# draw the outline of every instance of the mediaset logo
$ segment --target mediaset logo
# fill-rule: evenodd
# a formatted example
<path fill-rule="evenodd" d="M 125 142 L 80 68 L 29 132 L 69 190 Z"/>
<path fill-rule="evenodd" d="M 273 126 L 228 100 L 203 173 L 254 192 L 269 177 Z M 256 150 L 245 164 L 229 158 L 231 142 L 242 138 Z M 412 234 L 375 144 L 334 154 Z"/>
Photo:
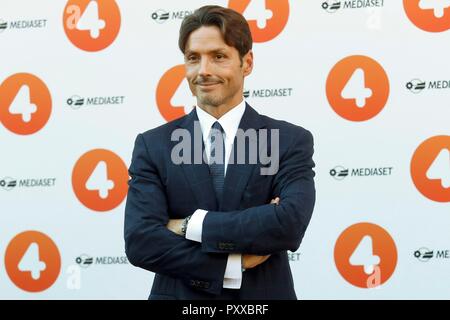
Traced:
<path fill-rule="evenodd" d="M 7 29 L 7 27 L 8 23 L 1 19 L 0 20 L 0 33 L 1 33 Z"/>
<path fill-rule="evenodd" d="M 47 24 L 47 19 L 41 19 L 23 20 L 5 21 L 1 19 L 0 20 L 0 33 L 1 33 L 6 30 L 15 30 L 36 29 L 41 29 L 46 28 Z"/>
<path fill-rule="evenodd" d="M 87 268 L 92 265 L 120 265 L 129 264 L 128 260 L 126 256 L 103 256 L 93 257 L 87 254 L 81 254 L 80 256 L 76 257 L 75 261 L 79 266 L 83 268 Z"/>
<path fill-rule="evenodd" d="M 113 105 L 119 105 L 124 103 L 125 96 L 103 96 L 85 97 L 81 97 L 77 95 L 74 95 L 66 100 L 67 105 L 76 110 L 82 107 L 98 106 Z"/>
<path fill-rule="evenodd" d="M 301 253 L 299 252 L 290 252 L 289 250 L 288 254 L 288 258 L 290 262 L 295 262 L 300 260 Z"/>
<path fill-rule="evenodd" d="M 373 8 L 377 8 L 384 7 L 384 0 L 355 0 L 343 1 L 330 0 L 324 1 L 321 5 L 323 9 L 330 13 L 334 13 L 340 9 L 356 9 Z"/>
<path fill-rule="evenodd" d="M 188 15 L 192 14 L 194 12 L 191 10 L 184 10 L 172 11 L 170 12 L 163 9 L 158 9 L 151 14 L 151 19 L 156 22 L 160 24 L 162 24 L 170 20 L 181 20 L 185 18 Z"/>
<path fill-rule="evenodd" d="M 416 78 L 411 80 L 406 83 L 406 88 L 413 93 L 417 94 L 418 93 L 422 92 L 424 90 L 435 90 L 450 89 L 450 80 L 441 80 L 423 81 L 419 79 Z"/>
<path fill-rule="evenodd" d="M 17 185 L 17 180 L 13 178 L 9 177 L 5 177 L 0 180 L 0 187 L 1 187 L 6 190 L 9 191 L 16 187 Z"/>
<path fill-rule="evenodd" d="M 9 191 L 17 187 L 22 188 L 48 187 L 54 187 L 56 182 L 56 178 L 31 178 L 17 179 L 10 177 L 5 177 L 0 180 L 0 186 L 5 190 Z"/>
<path fill-rule="evenodd" d="M 293 88 L 262 88 L 260 89 L 244 90 L 243 95 L 246 98 L 268 98 L 285 97 L 292 96 Z"/>
<path fill-rule="evenodd" d="M 338 180 L 342 180 L 348 176 L 353 177 L 363 177 L 384 176 L 388 176 L 392 175 L 393 167 L 373 167 L 351 168 L 346 168 L 342 166 L 338 165 L 331 169 L 329 173 L 334 179 Z"/>
<path fill-rule="evenodd" d="M 431 260 L 432 259 L 436 260 L 437 259 L 450 259 L 450 249 L 436 250 L 429 249 L 425 247 L 418 248 L 420 249 L 414 251 L 414 257 L 418 260 L 422 262 L 427 262 Z"/>

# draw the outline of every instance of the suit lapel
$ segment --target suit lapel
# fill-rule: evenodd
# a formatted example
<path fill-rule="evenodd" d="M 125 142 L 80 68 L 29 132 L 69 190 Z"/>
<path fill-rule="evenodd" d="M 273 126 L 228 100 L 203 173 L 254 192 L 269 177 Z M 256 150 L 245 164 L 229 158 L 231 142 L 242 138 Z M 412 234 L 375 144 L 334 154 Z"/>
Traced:
<path fill-rule="evenodd" d="M 235 137 L 229 163 L 227 167 L 224 185 L 223 195 L 219 205 L 217 202 L 213 184 L 210 174 L 208 165 L 201 156 L 201 163 L 194 162 L 194 143 L 201 144 L 202 155 L 204 151 L 204 146 L 201 129 L 199 124 L 197 115 L 195 109 L 177 126 L 188 130 L 193 141 L 197 139 L 192 145 L 191 154 L 191 164 L 180 164 L 196 199 L 199 209 L 210 210 L 230 211 L 238 209 L 244 191 L 248 181 L 254 169 L 257 165 L 248 162 L 249 152 L 249 142 L 246 138 L 245 145 L 245 152 L 246 160 L 244 164 L 237 163 L 236 153 L 237 143 L 237 137 Z M 246 108 L 241 120 L 238 128 L 243 130 L 254 129 L 258 134 L 258 129 L 264 127 L 264 123 L 257 112 L 246 103 Z M 253 140 L 252 143 L 258 143 Z M 231 160 L 233 156 L 233 163 Z"/>
<path fill-rule="evenodd" d="M 180 164 L 196 199 L 199 209 L 210 210 L 217 210 L 218 206 L 212 180 L 210 176 L 209 167 L 202 156 L 205 148 L 204 146 L 201 129 L 199 123 L 195 108 L 178 126 L 189 131 L 191 139 L 191 164 Z M 197 154 L 197 159 L 195 159 L 195 144 L 197 144 L 199 150 L 201 145 L 201 155 Z"/>
<path fill-rule="evenodd" d="M 236 157 L 237 145 L 237 137 L 235 137 L 232 151 L 230 155 L 230 159 L 227 167 L 222 198 L 220 202 L 220 211 L 229 211 L 238 209 L 244 191 L 248 181 L 254 169 L 258 165 L 249 163 L 248 159 L 249 155 L 249 142 L 247 138 L 245 141 L 245 155 L 246 161 L 242 164 L 237 163 Z M 257 112 L 246 103 L 246 108 L 239 125 L 239 128 L 245 131 L 249 129 L 255 129 L 257 134 L 259 129 L 264 127 L 264 123 Z M 257 143 L 257 141 L 253 141 L 250 143 Z M 231 160 L 233 156 L 233 163 Z"/>

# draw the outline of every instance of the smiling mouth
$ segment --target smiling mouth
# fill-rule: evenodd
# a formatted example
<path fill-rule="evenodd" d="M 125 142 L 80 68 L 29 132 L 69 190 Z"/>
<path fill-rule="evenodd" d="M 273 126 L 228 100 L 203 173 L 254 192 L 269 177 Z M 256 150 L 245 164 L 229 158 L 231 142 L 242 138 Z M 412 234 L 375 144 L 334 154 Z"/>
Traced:
<path fill-rule="evenodd" d="M 206 90 L 210 89 L 213 90 L 216 86 L 220 84 L 221 83 L 216 82 L 214 83 L 205 83 L 197 84 L 197 86 L 198 86 L 200 90 Z"/>
<path fill-rule="evenodd" d="M 215 83 L 204 83 L 196 84 L 199 86 L 211 86 L 219 84 L 218 82 L 213 82 Z"/>

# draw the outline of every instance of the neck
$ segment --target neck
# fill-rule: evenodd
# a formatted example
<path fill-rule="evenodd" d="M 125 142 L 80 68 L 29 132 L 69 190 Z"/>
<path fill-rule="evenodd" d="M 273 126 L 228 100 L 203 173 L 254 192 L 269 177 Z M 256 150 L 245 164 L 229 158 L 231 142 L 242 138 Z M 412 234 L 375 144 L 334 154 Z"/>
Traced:
<path fill-rule="evenodd" d="M 240 99 L 236 101 L 234 101 L 230 103 L 224 104 L 217 106 L 215 106 L 203 104 L 199 102 L 197 104 L 200 108 L 212 116 L 217 119 L 219 119 L 225 114 L 229 111 L 237 106 L 244 100 L 241 96 Z"/>

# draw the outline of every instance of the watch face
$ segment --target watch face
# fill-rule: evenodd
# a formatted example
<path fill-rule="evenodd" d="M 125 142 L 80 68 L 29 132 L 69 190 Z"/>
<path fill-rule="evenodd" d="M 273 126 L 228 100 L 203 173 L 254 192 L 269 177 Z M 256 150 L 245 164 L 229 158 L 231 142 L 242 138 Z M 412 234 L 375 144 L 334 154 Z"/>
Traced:
<path fill-rule="evenodd" d="M 188 220 L 189 219 L 185 218 L 182 223 L 181 230 L 182 234 L 185 235 L 186 233 L 187 222 Z"/>
<path fill-rule="evenodd" d="M 186 235 L 186 232 L 189 219 L 190 221 L 191 216 L 189 216 L 185 218 L 182 223 L 181 230 L 182 234 L 185 235 Z"/>

